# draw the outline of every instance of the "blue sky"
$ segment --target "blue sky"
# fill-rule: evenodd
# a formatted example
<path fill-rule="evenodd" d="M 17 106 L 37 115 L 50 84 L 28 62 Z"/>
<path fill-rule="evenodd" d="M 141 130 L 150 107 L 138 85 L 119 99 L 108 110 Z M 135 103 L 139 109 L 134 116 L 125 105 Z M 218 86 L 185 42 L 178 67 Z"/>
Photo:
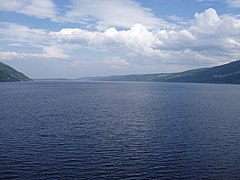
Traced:
<path fill-rule="evenodd" d="M 12 66 L 33 78 L 74 78 L 88 76 L 142 73 L 175 72 L 195 68 L 214 66 L 240 59 L 240 0 L 115 0 L 13 0 L 9 1 L 0 0 L 0 61 Z"/>

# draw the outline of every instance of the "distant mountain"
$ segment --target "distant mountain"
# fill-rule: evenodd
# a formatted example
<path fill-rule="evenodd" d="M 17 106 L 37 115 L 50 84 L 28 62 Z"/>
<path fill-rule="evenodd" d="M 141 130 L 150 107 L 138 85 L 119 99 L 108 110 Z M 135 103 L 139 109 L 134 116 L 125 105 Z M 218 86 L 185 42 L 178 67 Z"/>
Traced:
<path fill-rule="evenodd" d="M 186 71 L 178 73 L 170 73 L 148 74 L 139 74 L 127 75 L 113 76 L 99 77 L 81 78 L 80 80 L 102 81 L 135 81 L 156 82 L 175 82 L 196 83 L 211 83 L 232 84 L 240 84 L 240 61 L 236 61 L 226 64 L 210 68 L 206 68 L 191 70 Z"/>
<path fill-rule="evenodd" d="M 25 81 L 29 81 L 32 80 L 23 74 L 17 71 L 11 67 L 5 64 L 0 62 L 0 82 L 12 82 Z"/>

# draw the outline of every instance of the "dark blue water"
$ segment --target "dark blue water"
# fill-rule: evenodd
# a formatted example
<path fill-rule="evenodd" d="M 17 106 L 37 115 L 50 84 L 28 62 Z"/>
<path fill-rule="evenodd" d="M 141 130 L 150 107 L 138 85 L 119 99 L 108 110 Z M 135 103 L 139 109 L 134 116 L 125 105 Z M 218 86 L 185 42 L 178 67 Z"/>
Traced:
<path fill-rule="evenodd" d="M 240 86 L 236 85 L 183 84 L 165 83 L 114 83 L 54 82 L 39 82 L 28 83 L 0 83 L 0 179 L 115 179 L 161 179 L 165 178 L 174 179 L 240 179 Z"/>

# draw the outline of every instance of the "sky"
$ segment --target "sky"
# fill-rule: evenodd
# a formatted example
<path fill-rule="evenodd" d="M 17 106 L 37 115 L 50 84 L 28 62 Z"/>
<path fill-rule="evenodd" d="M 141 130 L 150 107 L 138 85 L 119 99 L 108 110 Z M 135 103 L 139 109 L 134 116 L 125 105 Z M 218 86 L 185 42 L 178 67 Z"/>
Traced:
<path fill-rule="evenodd" d="M 240 0 L 10 0 L 0 0 L 0 60 L 22 72 L 32 78 L 76 78 L 90 76 L 96 76 L 153 73 L 175 72 L 204 67 L 209 67 L 226 63 L 240 59 Z"/>

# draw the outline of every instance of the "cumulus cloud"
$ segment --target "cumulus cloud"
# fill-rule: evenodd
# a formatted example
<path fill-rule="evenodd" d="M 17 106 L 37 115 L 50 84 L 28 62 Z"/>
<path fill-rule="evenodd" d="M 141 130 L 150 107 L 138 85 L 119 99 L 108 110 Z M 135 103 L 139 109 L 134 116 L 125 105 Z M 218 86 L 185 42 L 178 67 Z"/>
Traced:
<path fill-rule="evenodd" d="M 85 29 L 75 28 L 64 28 L 58 31 L 49 31 L 38 29 L 32 29 L 27 27 L 14 24 L 4 23 L 0 24 L 0 34 L 4 35 L 3 40 L 9 44 L 15 43 L 19 44 L 25 43 L 39 48 L 38 54 L 28 54 L 24 53 L 16 54 L 13 52 L 2 51 L 0 55 L 1 59 L 8 59 L 19 56 L 23 57 L 34 56 L 44 58 L 77 59 L 81 59 L 82 55 L 79 51 L 85 51 L 85 54 L 92 54 L 98 51 L 105 55 L 101 59 L 101 63 L 113 67 L 125 67 L 138 64 L 155 64 L 153 65 L 166 64 L 197 65 L 205 66 L 210 65 L 215 65 L 219 63 L 228 62 L 234 59 L 239 59 L 240 37 L 240 18 L 229 15 L 223 15 L 219 16 L 215 9 L 210 8 L 201 13 L 196 13 L 192 22 L 188 27 L 184 26 L 174 30 L 163 28 L 159 30 L 148 28 L 145 24 L 137 23 L 128 29 L 121 30 L 111 27 L 101 31 L 90 31 Z"/>
<path fill-rule="evenodd" d="M 220 20 L 220 19 L 215 9 L 209 8 L 203 13 L 196 13 L 194 17 L 195 17 L 195 26 L 193 27 L 192 28 L 193 31 L 197 31 L 197 33 L 210 34 L 211 34 L 215 33 L 216 29 L 220 28 L 218 27 Z"/>
<path fill-rule="evenodd" d="M 228 51 L 233 48 L 229 40 L 230 39 L 234 40 L 234 42 L 239 42 L 240 34 L 240 19 L 236 17 L 228 15 L 219 16 L 216 11 L 217 10 L 211 9 L 209 9 L 204 12 L 200 14 L 196 13 L 195 18 L 196 19 L 194 25 L 193 25 L 188 29 L 196 36 L 197 40 L 195 44 L 195 48 L 197 46 L 198 49 L 213 49 L 221 51 Z M 231 46 L 232 48 L 229 47 Z"/>
<path fill-rule="evenodd" d="M 63 29 L 58 32 L 50 32 L 50 35 L 55 38 L 58 42 L 62 43 L 79 44 L 85 47 L 90 47 L 104 49 L 108 49 L 118 51 L 120 50 L 133 53 L 137 53 L 141 54 L 148 53 L 151 49 L 151 45 L 154 40 L 153 33 L 146 28 L 146 27 L 141 24 L 136 24 L 128 30 L 124 30 L 118 31 L 114 28 L 110 28 L 102 32 L 91 32 L 87 30 L 79 29 L 75 28 L 75 29 L 66 28 L 68 29 Z"/>
<path fill-rule="evenodd" d="M 163 29 L 158 31 L 149 29 L 142 24 L 136 24 L 128 30 L 123 30 L 119 31 L 114 28 L 110 28 L 101 32 L 92 32 L 81 29 L 63 29 L 58 32 L 50 32 L 51 36 L 55 37 L 57 41 L 64 43 L 75 43 L 85 47 L 89 47 L 102 49 L 114 50 L 123 52 L 127 55 L 132 56 L 142 56 L 148 58 L 154 58 L 160 61 L 164 59 L 173 59 L 175 55 L 177 60 L 180 54 L 185 55 L 185 58 L 197 60 L 204 59 L 212 63 L 215 61 L 228 61 L 232 58 L 240 58 L 236 51 L 239 47 L 240 37 L 240 20 L 236 17 L 228 15 L 219 16 L 215 9 L 210 8 L 203 12 L 195 14 L 193 23 L 188 27 L 177 30 L 171 30 Z"/>

